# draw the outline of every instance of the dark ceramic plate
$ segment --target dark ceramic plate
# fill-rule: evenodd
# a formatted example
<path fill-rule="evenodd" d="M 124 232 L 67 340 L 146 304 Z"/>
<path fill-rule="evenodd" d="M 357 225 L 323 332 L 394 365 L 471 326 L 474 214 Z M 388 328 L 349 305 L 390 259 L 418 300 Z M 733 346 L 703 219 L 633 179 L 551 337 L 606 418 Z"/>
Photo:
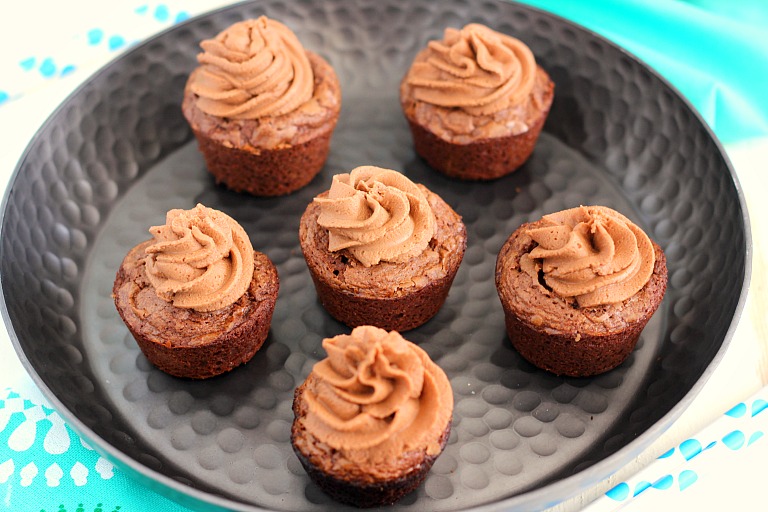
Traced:
<path fill-rule="evenodd" d="M 214 505 L 236 509 L 318 510 L 332 503 L 308 479 L 290 448 L 291 394 L 322 354 L 321 339 L 347 331 L 318 305 L 297 241 L 298 218 L 312 197 L 329 186 L 331 175 L 367 163 L 398 169 L 437 192 L 463 216 L 469 231 L 468 251 L 445 306 L 433 320 L 406 336 L 422 346 L 450 377 L 456 402 L 451 441 L 420 489 L 405 498 L 398 506 L 416 510 L 538 508 L 557 503 L 593 485 L 630 461 L 682 413 L 720 360 L 742 305 L 749 266 L 749 240 L 743 198 L 722 149 L 690 105 L 654 72 L 606 40 L 549 14 L 506 2 L 305 1 L 292 3 L 277 0 L 240 4 L 187 22 L 145 42 L 101 70 L 60 106 L 31 142 L 12 179 L 3 207 L 0 267 L 5 318 L 18 353 L 38 385 L 70 424 L 120 467 L 164 493 L 198 507 Z M 495 255 L 508 235 L 521 223 L 578 204 L 610 205 L 638 222 L 667 252 L 670 275 L 669 292 L 628 361 L 612 372 L 590 379 L 558 378 L 531 367 L 510 347 L 493 281 Z M 185 78 L 194 65 L 199 42 L 240 19 L 265 14 L 287 23 L 307 47 L 325 56 L 337 69 L 343 88 L 343 110 L 325 170 L 305 189 L 282 199 L 257 199 L 214 186 L 179 109 Z M 255 247 L 267 253 L 280 269 L 281 289 L 269 339 L 249 364 L 209 382 L 193 382 L 169 377 L 148 365 L 117 315 L 110 296 L 115 271 L 128 248 L 148 237 L 147 227 L 161 223 L 168 208 L 191 208 L 198 202 L 226 211 L 246 227 Z M 556 82 L 556 100 L 534 155 L 517 173 L 491 183 L 461 183 L 438 175 L 415 156 L 398 101 L 398 83 L 416 51 L 448 26 L 460 26 L 476 20 L 526 41 Z"/>

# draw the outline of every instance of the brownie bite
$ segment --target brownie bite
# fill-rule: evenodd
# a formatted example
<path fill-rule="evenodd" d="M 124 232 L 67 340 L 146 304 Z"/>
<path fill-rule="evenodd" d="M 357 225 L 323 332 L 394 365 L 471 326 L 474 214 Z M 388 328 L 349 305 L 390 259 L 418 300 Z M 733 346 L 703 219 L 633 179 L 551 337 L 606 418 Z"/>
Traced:
<path fill-rule="evenodd" d="M 466 229 L 459 215 L 437 195 L 396 171 L 369 166 L 355 168 L 351 173 L 336 175 L 330 190 L 320 194 L 309 204 L 300 221 L 299 241 L 320 301 L 324 307 L 333 317 L 349 326 L 373 325 L 389 330 L 405 331 L 420 326 L 434 316 L 444 303 L 464 255 L 467 237 Z"/>
<path fill-rule="evenodd" d="M 415 150 L 431 167 L 451 177 L 466 180 L 492 180 L 513 172 L 526 162 L 532 153 L 550 109 L 554 95 L 554 84 L 544 69 L 536 63 L 533 53 L 522 41 L 474 22 L 460 29 L 447 28 L 441 41 L 432 41 L 417 54 L 400 87 L 401 106 L 410 127 Z"/>
<path fill-rule="evenodd" d="M 154 238 L 141 243 L 129 251 L 117 272 L 113 287 L 113 297 L 118 313 L 149 361 L 164 372 L 179 377 L 203 379 L 227 372 L 251 359 L 267 338 L 278 293 L 279 281 L 276 268 L 266 255 L 254 250 L 244 229 L 230 217 L 218 211 L 199 205 L 191 210 L 171 210 L 167 216 L 167 224 L 149 229 Z"/>
<path fill-rule="evenodd" d="M 284 24 L 263 16 L 254 20 L 246 20 L 232 25 L 214 38 L 200 43 L 203 51 L 198 57 L 199 65 L 190 75 L 185 88 L 182 110 L 196 138 L 209 172 L 221 183 L 233 190 L 260 196 L 276 196 L 290 193 L 306 185 L 321 171 L 329 151 L 331 137 L 339 117 L 341 102 L 339 81 L 331 65 L 320 56 L 304 49 L 295 34 Z"/>
<path fill-rule="evenodd" d="M 524 224 L 512 233 L 498 254 L 495 278 L 497 290 L 504 310 L 506 327 L 511 343 L 523 357 L 536 366 L 556 374 L 579 377 L 599 374 L 610 370 L 621 364 L 633 350 L 643 329 L 662 301 L 667 285 L 667 268 L 664 253 L 641 229 L 620 213 L 602 206 L 584 206 L 548 215 L 537 221 Z"/>
<path fill-rule="evenodd" d="M 352 330 L 351 334 L 326 339 L 322 342 L 328 357 L 316 363 L 307 379 L 295 389 L 293 408 L 295 417 L 291 431 L 291 440 L 294 451 L 310 477 L 321 489 L 337 501 L 363 507 L 390 505 L 419 486 L 448 442 L 453 408 L 453 393 L 448 378 L 423 350 L 394 331 L 389 332 L 372 326 L 361 326 Z"/>

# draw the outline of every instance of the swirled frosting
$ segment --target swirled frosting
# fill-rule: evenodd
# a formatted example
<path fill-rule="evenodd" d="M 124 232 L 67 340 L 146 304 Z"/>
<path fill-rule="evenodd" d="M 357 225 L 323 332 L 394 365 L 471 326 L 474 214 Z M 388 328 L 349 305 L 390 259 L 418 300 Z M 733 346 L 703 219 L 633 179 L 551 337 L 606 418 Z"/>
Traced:
<path fill-rule="evenodd" d="M 254 255 L 252 245 L 246 232 L 235 220 L 221 212 L 199 204 L 192 210 L 173 209 L 166 214 L 166 225 L 151 227 L 149 231 L 155 239 L 146 249 L 145 267 L 147 277 L 159 297 L 177 307 L 192 309 L 203 312 L 216 310 L 234 303 L 246 292 L 252 280 L 254 268 Z"/>
<path fill-rule="evenodd" d="M 204 52 L 197 56 L 200 66 L 193 75 L 190 86 L 192 91 L 199 96 L 197 104 L 204 113 L 220 117 L 238 119 L 254 119 L 269 116 L 277 116 L 291 112 L 312 98 L 314 82 L 312 69 L 304 48 L 292 31 L 280 22 L 263 17 L 253 20 L 246 20 L 235 24 L 220 33 L 213 39 L 203 41 L 200 45 Z"/>
<path fill-rule="evenodd" d="M 404 452 L 424 446 L 429 456 L 440 453 L 440 437 L 450 422 L 453 408 L 453 397 L 451 387 L 444 373 L 421 348 L 405 340 L 399 333 L 370 326 L 362 326 L 354 329 L 350 335 L 341 335 L 322 341 L 328 357 L 316 363 L 307 381 L 308 385 L 304 394 L 307 403 L 306 428 L 319 440 L 338 450 L 352 451 L 366 460 L 391 460 Z"/>
<path fill-rule="evenodd" d="M 575 298 L 581 308 L 621 302 L 636 294 L 649 280 L 653 272 L 655 260 L 655 253 L 651 241 L 641 229 L 624 216 L 609 208 L 597 206 L 582 206 L 543 216 L 545 225 L 528 230 L 528 234 L 538 245 L 522 257 L 520 263 L 522 269 L 538 280 L 540 272 L 546 285 L 556 294 L 562 297 Z"/>
<path fill-rule="evenodd" d="M 405 79 L 412 88 L 415 99 L 437 106 L 460 108 L 473 115 L 485 115 L 495 113 L 520 103 L 528 97 L 534 85 L 537 67 L 534 56 L 528 47 L 518 39 L 494 31 L 484 25 L 472 23 L 460 29 L 446 28 L 443 41 L 430 41 L 426 49 L 416 57 Z"/>
<path fill-rule="evenodd" d="M 435 233 L 436 223 L 435 217 L 425 195 L 417 185 L 397 171 L 370 166 L 361 166 L 346 174 L 334 175 L 327 197 L 314 198 L 321 206 L 318 224 L 329 231 L 329 251 L 333 252 L 346 249 L 367 268 L 382 261 L 397 263 L 404 262 L 424 251 Z"/>

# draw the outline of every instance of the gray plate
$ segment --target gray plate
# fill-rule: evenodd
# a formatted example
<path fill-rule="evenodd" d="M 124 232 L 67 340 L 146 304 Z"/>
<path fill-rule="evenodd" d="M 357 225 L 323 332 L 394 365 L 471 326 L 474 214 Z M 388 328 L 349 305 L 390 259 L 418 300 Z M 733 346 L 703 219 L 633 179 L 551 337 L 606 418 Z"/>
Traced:
<path fill-rule="evenodd" d="M 286 3 L 278 0 L 240 4 L 187 22 L 145 42 L 100 71 L 63 103 L 36 135 L 19 164 L 5 198 L 0 246 L 3 310 L 16 349 L 37 384 L 69 423 L 120 467 L 164 493 L 196 507 L 219 506 L 237 509 L 319 510 L 332 504 L 308 479 L 290 448 L 291 393 L 323 355 L 320 340 L 348 330 L 330 318 L 317 303 L 297 240 L 298 218 L 312 197 L 329 186 L 331 176 L 365 163 L 398 169 L 437 192 L 463 216 L 469 231 L 468 251 L 445 306 L 432 321 L 408 334 L 449 374 L 456 402 L 451 441 L 420 489 L 403 499 L 399 507 L 422 510 L 539 508 L 573 496 L 630 461 L 681 414 L 720 360 L 743 302 L 750 255 L 745 203 L 722 149 L 690 106 L 651 70 L 604 39 L 549 14 L 507 2 L 408 2 L 373 0 Z M 588 379 L 558 378 L 531 367 L 510 347 L 493 281 L 494 257 L 508 235 L 521 223 L 578 204 L 610 205 L 638 222 L 667 252 L 670 275 L 669 292 L 627 363 L 606 375 Z M 343 87 L 343 109 L 326 168 L 308 187 L 288 197 L 260 200 L 214 186 L 179 109 L 185 78 L 194 65 L 199 42 L 234 22 L 264 13 L 290 25 L 307 47 L 325 56 L 336 68 Z M 220 378 L 198 383 L 169 377 L 148 365 L 116 313 L 109 293 L 116 269 L 128 248 L 148 237 L 147 227 L 161 223 L 168 208 L 191 208 L 198 202 L 226 211 L 246 227 L 255 247 L 267 253 L 279 268 L 281 288 L 269 340 L 250 363 Z M 513 175 L 491 183 L 462 183 L 435 173 L 415 156 L 397 97 L 398 83 L 417 50 L 448 26 L 478 21 L 526 40 L 556 83 L 556 100 L 532 160 Z"/>

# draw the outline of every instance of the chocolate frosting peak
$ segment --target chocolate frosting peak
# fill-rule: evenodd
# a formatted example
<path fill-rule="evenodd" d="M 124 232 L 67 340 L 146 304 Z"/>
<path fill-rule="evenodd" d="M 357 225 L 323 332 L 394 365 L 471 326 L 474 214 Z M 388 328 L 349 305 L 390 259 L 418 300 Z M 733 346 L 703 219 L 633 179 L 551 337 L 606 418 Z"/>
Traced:
<path fill-rule="evenodd" d="M 221 212 L 198 204 L 193 210 L 176 209 L 168 211 L 165 225 L 153 227 L 149 230 L 155 241 L 146 248 L 145 268 L 147 277 L 159 297 L 175 306 L 203 312 L 217 310 L 234 303 L 247 291 L 253 277 L 254 263 L 253 249 L 247 233 L 235 220 Z"/>
<path fill-rule="evenodd" d="M 203 41 L 200 45 L 204 52 L 197 56 L 201 67 L 191 76 L 191 90 L 199 97 L 197 104 L 202 111 L 213 116 L 237 119 L 254 119 L 269 116 L 277 116 L 291 112 L 312 98 L 314 85 L 313 72 L 305 50 L 293 32 L 281 23 L 262 16 L 254 20 L 246 20 L 235 24 L 220 33 L 213 39 Z"/>
<path fill-rule="evenodd" d="M 434 455 L 440 452 L 439 438 L 451 419 L 453 404 L 452 390 L 445 375 L 418 346 L 405 340 L 399 333 L 370 326 L 356 327 L 349 335 L 341 335 L 322 341 L 328 357 L 316 363 L 308 380 L 306 428 L 319 440 L 338 450 L 354 451 L 358 459 L 371 461 L 397 457 L 405 451 L 426 445 L 428 454 Z"/>
<path fill-rule="evenodd" d="M 417 56 L 406 77 L 407 83 L 413 87 L 414 95 L 417 100 L 439 106 L 460 108 L 473 115 L 487 115 L 503 110 L 524 101 L 531 92 L 534 84 L 537 66 L 533 54 L 527 46 L 518 39 L 492 30 L 484 25 L 474 23 L 467 25 L 460 30 L 447 27 L 442 41 L 431 41 L 425 50 Z"/>
<path fill-rule="evenodd" d="M 581 308 L 621 302 L 632 296 L 644 287 L 652 275 L 655 261 L 655 253 L 649 238 L 641 229 L 624 216 L 609 208 L 598 206 L 582 206 L 544 216 L 547 225 L 527 231 L 529 235 L 538 245 L 521 259 L 521 268 L 536 278 L 542 273 L 544 282 L 559 296 L 575 298 Z"/>
<path fill-rule="evenodd" d="M 333 177 L 333 181 L 327 197 L 318 197 L 314 200 L 321 205 L 321 212 L 318 218 L 318 225 L 329 230 L 329 250 L 333 252 L 346 249 L 367 268 L 382 261 L 398 263 L 407 261 L 425 250 L 434 235 L 436 224 L 434 214 L 425 195 L 419 187 L 399 172 L 372 166 L 363 166 L 355 169 L 350 174 L 340 174 Z"/>

